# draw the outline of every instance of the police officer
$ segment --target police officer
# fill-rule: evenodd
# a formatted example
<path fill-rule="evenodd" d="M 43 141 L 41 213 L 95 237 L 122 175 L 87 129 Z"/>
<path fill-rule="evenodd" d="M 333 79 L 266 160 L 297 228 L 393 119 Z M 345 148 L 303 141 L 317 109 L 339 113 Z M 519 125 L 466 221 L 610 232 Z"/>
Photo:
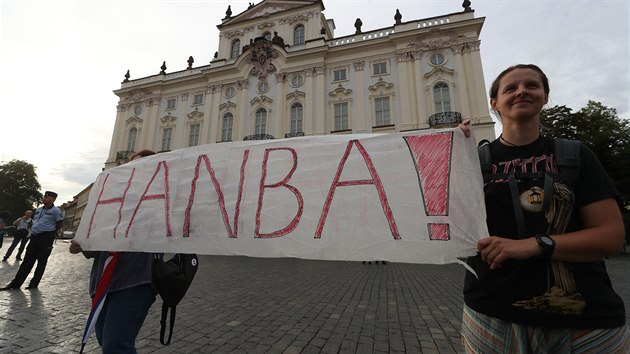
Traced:
<path fill-rule="evenodd" d="M 63 216 L 60 208 L 54 206 L 54 202 L 57 197 L 57 193 L 46 190 L 43 200 L 43 206 L 35 210 L 31 232 L 31 240 L 27 248 L 26 254 L 23 263 L 21 264 L 15 277 L 8 285 L 0 290 L 8 290 L 17 289 L 23 284 L 34 265 L 37 261 L 37 265 L 32 279 L 26 289 L 35 289 L 37 288 L 45 270 L 48 258 L 52 250 L 54 240 L 58 230 L 63 226 Z"/>

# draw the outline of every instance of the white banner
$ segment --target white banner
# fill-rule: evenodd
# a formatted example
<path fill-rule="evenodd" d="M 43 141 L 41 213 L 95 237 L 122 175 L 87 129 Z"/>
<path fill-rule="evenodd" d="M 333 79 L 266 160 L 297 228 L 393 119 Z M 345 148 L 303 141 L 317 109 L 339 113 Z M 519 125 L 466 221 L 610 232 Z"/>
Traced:
<path fill-rule="evenodd" d="M 101 173 L 94 184 L 75 239 L 86 250 L 135 251 L 266 257 L 290 257 L 331 260 L 381 260 L 416 263 L 451 263 L 459 257 L 475 254 L 477 240 L 487 234 L 481 174 L 474 138 L 465 138 L 459 128 L 390 134 L 331 135 L 260 141 L 244 141 L 198 146 L 143 158 Z"/>

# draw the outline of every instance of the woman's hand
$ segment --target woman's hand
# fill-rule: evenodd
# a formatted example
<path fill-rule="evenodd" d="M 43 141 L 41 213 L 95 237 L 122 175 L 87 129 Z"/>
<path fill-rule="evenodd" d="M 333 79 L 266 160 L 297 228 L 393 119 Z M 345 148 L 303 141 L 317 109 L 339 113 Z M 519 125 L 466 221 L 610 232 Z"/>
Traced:
<path fill-rule="evenodd" d="M 76 241 L 72 240 L 69 247 L 69 250 L 71 254 L 76 254 L 82 252 L 84 252 L 83 251 L 80 245 Z"/>
<path fill-rule="evenodd" d="M 540 255 L 542 251 L 535 237 L 524 239 L 515 240 L 494 236 L 489 237 L 478 240 L 477 247 L 483 261 L 489 264 L 491 269 L 495 269 L 500 268 L 503 263 L 509 259 L 517 259 L 521 260 Z"/>
<path fill-rule="evenodd" d="M 458 126 L 463 132 L 466 137 L 470 137 L 471 132 L 470 128 L 471 120 L 469 119 L 467 119 L 458 125 Z"/>

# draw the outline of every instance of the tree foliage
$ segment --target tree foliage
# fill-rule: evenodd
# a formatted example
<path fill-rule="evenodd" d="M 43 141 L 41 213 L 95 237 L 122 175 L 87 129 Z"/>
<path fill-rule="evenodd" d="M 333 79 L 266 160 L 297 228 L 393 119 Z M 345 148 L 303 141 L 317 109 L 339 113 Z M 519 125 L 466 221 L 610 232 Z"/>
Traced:
<path fill-rule="evenodd" d="M 607 107 L 599 102 L 589 101 L 586 106 L 576 112 L 565 106 L 556 106 L 542 111 L 540 118 L 542 134 L 558 138 L 575 139 L 583 142 L 595 153 L 622 195 L 630 198 L 630 121 L 620 118 L 617 114 L 616 109 Z"/>
<path fill-rule="evenodd" d="M 6 163 L 0 163 L 0 211 L 4 211 L 7 225 L 15 219 L 23 214 L 25 210 L 31 209 L 43 198 L 40 192 L 41 186 L 38 181 L 34 166 L 27 162 L 19 160 L 13 160 Z"/>

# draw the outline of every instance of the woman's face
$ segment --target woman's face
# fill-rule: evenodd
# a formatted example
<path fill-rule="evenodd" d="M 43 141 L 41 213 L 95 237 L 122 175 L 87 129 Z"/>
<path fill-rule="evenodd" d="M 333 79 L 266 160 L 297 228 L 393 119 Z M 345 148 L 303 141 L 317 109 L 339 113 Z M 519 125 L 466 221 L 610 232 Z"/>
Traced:
<path fill-rule="evenodd" d="M 548 100 L 548 96 L 544 91 L 542 80 L 536 71 L 529 69 L 514 69 L 501 78 L 498 91 L 497 98 L 491 100 L 491 105 L 494 110 L 499 113 L 502 121 L 506 120 L 521 121 L 537 118 L 539 113 Z"/>

